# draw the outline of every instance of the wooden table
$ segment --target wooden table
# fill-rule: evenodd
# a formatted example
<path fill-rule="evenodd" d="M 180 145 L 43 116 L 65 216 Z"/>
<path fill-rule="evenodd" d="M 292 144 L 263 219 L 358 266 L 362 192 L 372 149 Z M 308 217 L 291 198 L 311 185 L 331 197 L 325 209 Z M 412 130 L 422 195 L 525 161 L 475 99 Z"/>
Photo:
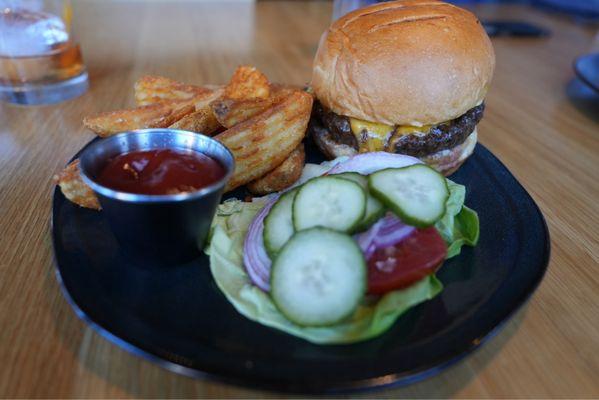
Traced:
<path fill-rule="evenodd" d="M 263 2 L 256 4 L 229 3 L 104 1 L 75 2 L 74 18 L 91 78 L 91 89 L 83 97 L 54 106 L 24 108 L 0 105 L 0 397 L 151 397 L 234 396 L 269 397 L 278 395 L 179 376 L 129 354 L 104 339 L 76 317 L 62 295 L 54 275 L 50 231 L 52 177 L 76 151 L 94 136 L 80 125 L 84 115 L 133 105 L 133 81 L 143 73 L 161 74 L 189 82 L 222 84 L 238 64 L 253 63 L 273 80 L 301 84 L 311 79 L 311 61 L 320 35 L 330 21 L 330 2 Z M 508 167 L 533 196 L 546 216 L 552 236 L 552 255 L 548 273 L 530 303 L 507 324 L 501 333 L 470 357 L 436 377 L 408 387 L 374 392 L 375 397 L 556 397 L 599 397 L 599 102 L 599 97 L 581 91 L 580 83 L 573 81 L 572 59 L 598 46 L 592 29 L 576 25 L 566 18 L 515 7 L 488 6 L 475 9 L 481 16 L 518 17 L 544 25 L 553 31 L 551 38 L 531 39 L 502 38 L 494 40 L 498 63 L 495 78 L 487 100 L 488 108 L 479 130 L 481 139 Z"/>

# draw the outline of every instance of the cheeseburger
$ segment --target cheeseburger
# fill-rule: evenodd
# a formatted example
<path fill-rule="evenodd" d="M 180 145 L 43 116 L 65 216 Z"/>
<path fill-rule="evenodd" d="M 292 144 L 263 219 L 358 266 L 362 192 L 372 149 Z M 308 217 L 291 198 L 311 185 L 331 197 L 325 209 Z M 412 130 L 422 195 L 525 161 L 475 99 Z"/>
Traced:
<path fill-rule="evenodd" d="M 321 39 L 314 62 L 312 88 L 317 99 L 311 129 L 312 137 L 321 151 L 330 158 L 362 152 L 384 151 L 415 156 L 447 175 L 456 170 L 473 151 L 477 140 L 476 126 L 482 117 L 484 109 L 483 101 L 493 74 L 495 58 L 491 42 L 477 18 L 468 11 L 440 1 L 406 0 L 381 3 L 351 12 L 332 24 Z"/>

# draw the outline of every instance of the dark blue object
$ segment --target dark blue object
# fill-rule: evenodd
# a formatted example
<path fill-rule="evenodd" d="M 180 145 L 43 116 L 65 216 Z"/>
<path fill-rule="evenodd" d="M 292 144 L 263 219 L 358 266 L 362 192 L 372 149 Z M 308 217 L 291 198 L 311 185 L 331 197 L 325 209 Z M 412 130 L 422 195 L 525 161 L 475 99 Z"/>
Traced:
<path fill-rule="evenodd" d="M 599 53 L 595 53 L 593 54 L 588 54 L 580 57 L 575 60 L 574 65 L 574 69 L 578 77 L 585 83 L 590 87 L 599 93 Z"/>
<path fill-rule="evenodd" d="M 480 242 L 476 248 L 464 248 L 461 255 L 446 262 L 437 275 L 446 286 L 439 296 L 409 311 L 386 333 L 375 339 L 351 345 L 316 345 L 253 322 L 238 314 L 217 287 L 211 275 L 207 257 L 203 256 L 193 262 L 164 269 L 147 269 L 131 264 L 120 251 L 106 224 L 103 213 L 80 208 L 66 200 L 59 189 L 55 189 L 53 209 L 53 237 L 58 277 L 67 298 L 79 316 L 90 324 L 102 335 L 130 352 L 149 359 L 170 370 L 194 377 L 208 376 L 227 382 L 285 391 L 321 393 L 346 391 L 393 384 L 407 384 L 432 376 L 471 352 L 498 330 L 531 295 L 544 275 L 549 260 L 549 236 L 543 216 L 531 198 L 505 167 L 484 146 L 478 145 L 473 155 L 451 179 L 467 187 L 467 205 L 479 212 L 481 227 Z M 322 161 L 314 151 L 308 150 L 309 162 Z"/>
<path fill-rule="evenodd" d="M 481 22 L 487 34 L 492 37 L 500 36 L 521 37 L 542 37 L 550 35 L 550 31 L 539 26 L 531 24 L 527 22 L 506 20 L 487 20 Z"/>
<path fill-rule="evenodd" d="M 589 22 L 597 21 L 599 18 L 599 0 L 531 0 L 532 5 L 550 11 L 569 14 L 574 17 L 576 17 Z"/>

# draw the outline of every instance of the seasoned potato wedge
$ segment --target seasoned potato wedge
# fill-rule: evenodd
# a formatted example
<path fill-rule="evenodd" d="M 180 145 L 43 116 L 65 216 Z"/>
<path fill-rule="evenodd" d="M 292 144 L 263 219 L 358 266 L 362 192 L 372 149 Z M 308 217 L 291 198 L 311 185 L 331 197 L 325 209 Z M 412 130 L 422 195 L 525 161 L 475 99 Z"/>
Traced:
<path fill-rule="evenodd" d="M 207 95 L 198 96 L 194 100 L 195 111 L 192 113 L 185 116 L 168 127 L 175 129 L 180 129 L 210 135 L 217 131 L 222 127 L 212 110 L 211 105 L 214 101 L 218 101 L 222 94 L 223 90 L 219 88 Z"/>
<path fill-rule="evenodd" d="M 95 194 L 89 186 L 85 184 L 80 175 L 79 168 L 79 160 L 77 159 L 67 165 L 63 171 L 54 177 L 56 184 L 58 184 L 65 197 L 72 202 L 82 207 L 98 210 L 102 209 Z"/>
<path fill-rule="evenodd" d="M 134 86 L 136 105 L 142 106 L 168 100 L 182 100 L 194 98 L 194 97 L 212 92 L 211 89 L 199 86 L 189 85 L 164 77 L 158 76 L 146 75 L 137 80 Z"/>
<path fill-rule="evenodd" d="M 151 128 L 164 128 L 172 125 L 187 115 L 199 110 L 210 110 L 209 104 L 220 97 L 222 93 L 222 89 L 217 89 L 203 94 L 187 100 L 170 100 L 161 102 L 132 109 L 114 111 L 102 113 L 94 116 L 84 118 L 83 122 L 85 126 L 100 136 L 105 137 L 119 132 L 136 129 Z"/>
<path fill-rule="evenodd" d="M 230 128 L 264 111 L 275 103 L 276 99 L 272 98 L 264 99 L 234 100 L 235 99 L 222 98 L 224 99 L 217 100 L 211 104 L 212 111 L 219 123 L 226 128 Z"/>
<path fill-rule="evenodd" d="M 301 91 L 295 91 L 274 106 L 248 120 L 237 125 L 214 137 L 228 147 L 235 157 L 236 168 L 232 178 L 227 185 L 226 190 L 231 190 L 261 177 L 281 164 L 300 143 L 304 137 L 312 106 L 312 96 Z"/>
<path fill-rule="evenodd" d="M 270 85 L 268 80 L 265 75 L 254 67 L 248 66 L 240 66 L 234 73 L 229 83 L 225 88 L 224 97 L 231 99 L 265 99 L 269 97 L 270 93 Z"/>
<path fill-rule="evenodd" d="M 300 177 L 305 163 L 305 152 L 303 142 L 297 148 L 293 150 L 286 160 L 277 167 L 262 177 L 247 184 L 246 186 L 250 192 L 256 195 L 263 195 L 283 190 L 287 188 L 297 181 Z"/>
<path fill-rule="evenodd" d="M 169 128 L 176 129 L 185 130 L 206 135 L 210 135 L 220 129 L 221 125 L 210 107 L 206 107 L 185 116 L 180 120 L 169 126 Z"/>
<path fill-rule="evenodd" d="M 102 113 L 91 117 L 85 117 L 83 123 L 86 127 L 102 137 L 106 137 L 119 132 L 136 129 L 149 128 L 163 128 L 171 125 L 185 116 L 195 111 L 193 99 L 188 100 L 173 100 L 131 109 L 114 111 Z"/>
<path fill-rule="evenodd" d="M 229 128 L 246 120 L 262 112 L 280 101 L 291 94 L 294 90 L 288 87 L 275 86 L 271 89 L 271 93 L 269 97 L 265 99 L 232 99 L 224 97 L 215 101 L 211 104 L 212 110 L 220 124 L 225 127 Z"/>

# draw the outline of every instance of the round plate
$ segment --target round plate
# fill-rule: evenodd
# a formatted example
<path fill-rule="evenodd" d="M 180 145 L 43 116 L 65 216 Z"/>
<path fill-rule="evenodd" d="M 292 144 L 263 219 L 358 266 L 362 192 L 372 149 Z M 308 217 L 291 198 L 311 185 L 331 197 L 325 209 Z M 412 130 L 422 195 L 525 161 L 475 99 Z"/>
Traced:
<path fill-rule="evenodd" d="M 67 201 L 58 188 L 54 193 L 52 230 L 58 277 L 66 296 L 78 315 L 109 340 L 133 353 L 149 359 L 173 371 L 195 377 L 210 376 L 229 382 L 256 387 L 297 392 L 337 392 L 393 384 L 406 384 L 431 376 L 469 353 L 495 332 L 529 297 L 542 279 L 549 259 L 549 236 L 543 216 L 531 198 L 505 167 L 484 146 L 478 145 L 475 152 L 451 179 L 467 187 L 466 204 L 479 213 L 481 230 L 479 245 L 474 248 L 464 247 L 461 254 L 445 263 L 437 275 L 445 286 L 441 294 L 404 314 L 390 330 L 375 339 L 352 345 L 316 345 L 251 321 L 237 313 L 217 287 L 211 275 L 206 255 L 184 265 L 151 269 L 131 264 L 121 252 L 101 213 L 81 208 Z M 317 162 L 321 160 L 315 151 L 308 150 L 308 161 Z"/>

